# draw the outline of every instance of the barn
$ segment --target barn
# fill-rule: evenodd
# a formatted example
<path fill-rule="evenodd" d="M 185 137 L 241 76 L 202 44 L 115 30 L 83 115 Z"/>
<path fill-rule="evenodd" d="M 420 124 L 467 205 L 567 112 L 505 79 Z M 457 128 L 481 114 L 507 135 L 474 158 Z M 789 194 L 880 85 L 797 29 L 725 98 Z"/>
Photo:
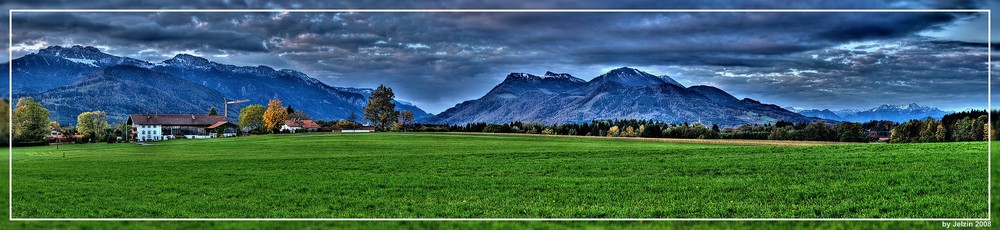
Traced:
<path fill-rule="evenodd" d="M 223 136 L 233 136 L 236 132 L 236 126 L 228 121 L 225 116 L 219 115 L 191 114 L 131 114 L 128 119 L 127 124 L 131 127 L 129 136 L 131 140 L 144 141 L 152 141 L 172 139 L 181 137 L 191 139 L 196 139 L 217 137 L 221 134 Z"/>

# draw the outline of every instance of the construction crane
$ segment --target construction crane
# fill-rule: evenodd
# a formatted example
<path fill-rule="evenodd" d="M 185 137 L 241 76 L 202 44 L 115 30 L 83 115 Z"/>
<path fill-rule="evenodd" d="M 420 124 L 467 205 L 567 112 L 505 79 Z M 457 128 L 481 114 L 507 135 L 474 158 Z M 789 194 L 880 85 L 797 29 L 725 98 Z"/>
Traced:
<path fill-rule="evenodd" d="M 243 100 L 225 101 L 225 105 L 224 114 L 225 117 L 228 117 L 228 105 L 231 104 L 236 104 L 250 101 L 245 99 Z"/>

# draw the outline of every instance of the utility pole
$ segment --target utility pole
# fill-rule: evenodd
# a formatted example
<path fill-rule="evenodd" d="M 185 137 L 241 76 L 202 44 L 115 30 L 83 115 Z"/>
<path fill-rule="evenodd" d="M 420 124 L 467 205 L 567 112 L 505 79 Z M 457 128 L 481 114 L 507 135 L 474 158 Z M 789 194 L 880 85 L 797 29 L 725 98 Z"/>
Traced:
<path fill-rule="evenodd" d="M 224 116 L 228 118 L 228 105 L 231 104 L 236 104 L 250 101 L 245 99 L 243 100 L 225 101 L 224 105 L 225 109 L 224 110 Z"/>

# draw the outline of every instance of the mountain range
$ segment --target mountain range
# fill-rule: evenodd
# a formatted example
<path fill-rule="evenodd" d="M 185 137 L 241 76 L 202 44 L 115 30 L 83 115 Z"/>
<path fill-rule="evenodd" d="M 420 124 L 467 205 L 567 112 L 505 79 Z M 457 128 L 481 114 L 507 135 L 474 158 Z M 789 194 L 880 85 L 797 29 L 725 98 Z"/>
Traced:
<path fill-rule="evenodd" d="M 362 109 L 374 89 L 331 86 L 296 70 L 285 69 L 277 70 L 267 66 L 238 66 L 219 63 L 185 53 L 157 63 L 107 54 L 94 47 L 75 46 L 69 47 L 51 46 L 0 65 L 4 69 L 13 64 L 13 98 L 33 97 L 49 109 L 52 119 L 64 124 L 75 124 L 77 114 L 85 111 L 100 110 L 107 112 L 112 123 L 134 113 L 205 113 L 214 106 L 221 114 L 224 100 L 249 99 L 249 103 L 230 105 L 229 119 L 236 121 L 241 108 L 250 104 L 266 104 L 271 99 L 281 99 L 284 104 L 305 112 L 315 119 L 330 120 L 363 115 Z M 891 120 L 898 121 L 928 117 L 939 118 L 948 112 L 915 104 L 903 105 L 885 105 L 866 110 L 810 110 L 781 107 L 747 98 L 739 99 L 719 88 L 703 85 L 686 87 L 668 76 L 658 76 L 623 66 L 587 81 L 565 73 L 547 72 L 541 76 L 525 73 L 512 73 L 482 97 L 463 102 L 434 116 L 405 101 L 394 100 L 398 111 L 411 110 L 416 120 L 421 123 L 460 124 L 475 122 L 501 123 L 515 121 L 534 121 L 552 124 L 607 119 L 649 119 L 671 123 L 694 122 L 727 126 L 771 123 L 781 120 L 794 122 Z"/>
<path fill-rule="evenodd" d="M 535 121 L 552 124 L 588 121 L 598 119 L 650 119 L 671 123 L 694 122 L 710 125 L 715 124 L 727 126 L 770 123 L 780 120 L 795 122 L 811 122 L 825 119 L 804 116 L 771 104 L 765 104 L 749 98 L 738 99 L 721 89 L 704 85 L 684 87 L 668 76 L 657 76 L 632 68 L 620 67 L 588 81 L 563 73 L 548 72 L 541 76 L 524 73 L 510 73 L 506 79 L 480 98 L 463 102 L 430 118 L 425 122 L 434 123 L 461 124 L 476 122 L 498 123 L 516 121 Z"/>
<path fill-rule="evenodd" d="M 235 121 L 241 108 L 250 104 L 266 104 L 271 99 L 281 99 L 284 104 L 305 112 L 315 119 L 327 120 L 345 118 L 353 113 L 360 117 L 372 89 L 339 87 L 330 86 L 301 72 L 287 69 L 277 70 L 267 66 L 239 66 L 216 63 L 200 57 L 184 54 L 156 63 L 104 53 L 97 48 L 78 46 L 69 47 L 51 46 L 3 64 L 2 69 L 13 64 L 13 100 L 27 96 L 32 97 L 50 110 L 52 119 L 64 124 L 75 124 L 77 115 L 82 111 L 101 110 L 109 113 L 109 120 L 120 121 L 131 113 L 206 113 L 212 106 L 222 113 L 223 101 L 229 99 L 247 99 L 251 102 L 229 106 L 229 118 Z M 409 103 L 396 100 L 397 111 L 411 110 L 417 120 L 431 117 L 429 113 Z"/>
<path fill-rule="evenodd" d="M 841 121 L 860 122 L 865 122 L 873 120 L 889 120 L 899 122 L 904 122 L 913 119 L 921 119 L 929 117 L 940 119 L 950 112 L 926 106 L 921 106 L 915 103 L 903 105 L 893 105 L 887 104 L 864 110 L 854 109 L 833 110 L 825 109 L 821 110 L 817 109 L 799 109 L 790 107 L 786 108 L 792 111 L 808 116 Z"/>

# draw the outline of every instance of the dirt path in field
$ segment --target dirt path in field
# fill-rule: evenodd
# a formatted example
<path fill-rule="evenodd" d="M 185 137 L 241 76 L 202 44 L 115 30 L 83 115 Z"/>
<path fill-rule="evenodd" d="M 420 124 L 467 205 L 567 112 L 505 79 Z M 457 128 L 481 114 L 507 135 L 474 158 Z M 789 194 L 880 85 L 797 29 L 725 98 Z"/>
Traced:
<path fill-rule="evenodd" d="M 734 139 L 693 139 L 671 138 L 653 138 L 631 137 L 615 137 L 593 136 L 579 136 L 557 135 L 531 134 L 509 133 L 485 133 L 463 132 L 457 132 L 455 133 L 481 135 L 506 135 L 532 137 L 547 137 L 570 138 L 582 138 L 603 139 L 626 140 L 653 141 L 666 142 L 683 143 L 706 144 L 735 145 L 771 146 L 811 146 L 834 145 L 857 144 L 867 144 L 865 143 L 835 142 L 813 141 L 798 141 L 776 140 L 756 140 Z"/>

